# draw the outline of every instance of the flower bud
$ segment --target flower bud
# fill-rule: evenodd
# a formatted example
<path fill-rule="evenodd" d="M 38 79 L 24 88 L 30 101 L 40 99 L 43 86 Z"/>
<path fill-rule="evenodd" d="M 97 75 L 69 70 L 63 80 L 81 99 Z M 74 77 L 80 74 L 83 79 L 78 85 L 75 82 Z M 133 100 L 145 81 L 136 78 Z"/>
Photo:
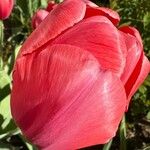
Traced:
<path fill-rule="evenodd" d="M 33 29 L 37 28 L 37 27 L 45 18 L 49 13 L 49 12 L 43 9 L 39 9 L 34 15 L 32 18 L 32 27 Z"/>
<path fill-rule="evenodd" d="M 1 0 L 0 3 L 0 19 L 2 20 L 7 19 L 10 15 L 11 12 L 14 4 L 14 0 Z"/>

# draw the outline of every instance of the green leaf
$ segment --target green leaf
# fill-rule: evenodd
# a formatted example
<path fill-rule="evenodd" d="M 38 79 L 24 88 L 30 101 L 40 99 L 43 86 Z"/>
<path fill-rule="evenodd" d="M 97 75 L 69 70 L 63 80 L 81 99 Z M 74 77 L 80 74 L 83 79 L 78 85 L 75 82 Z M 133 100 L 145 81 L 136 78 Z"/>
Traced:
<path fill-rule="evenodd" d="M 15 56 L 15 60 L 17 58 L 19 51 L 22 46 L 23 45 L 17 45 L 15 48 L 14 54 Z"/>
<path fill-rule="evenodd" d="M 26 144 L 29 150 L 37 150 L 37 148 L 29 143 L 27 141 Z"/>
<path fill-rule="evenodd" d="M 12 117 L 11 118 L 10 107 L 10 96 L 7 96 L 0 104 L 0 108 L 1 122 L 1 132 L 0 133 L 2 133 L 2 131 L 6 128 L 10 121 Z M 2 121 L 3 119 L 3 123 Z"/>
<path fill-rule="evenodd" d="M 20 49 L 22 45 L 16 45 L 16 46 L 11 56 L 8 61 L 8 65 L 5 67 L 9 74 L 11 74 L 13 69 L 14 64 L 17 57 Z"/>
<path fill-rule="evenodd" d="M 9 76 L 7 74 L 4 70 L 0 70 L 0 89 L 4 88 L 8 83 L 9 85 L 11 81 L 10 80 Z"/>
<path fill-rule="evenodd" d="M 6 133 L 7 133 L 17 128 L 16 127 L 16 126 L 13 121 L 12 118 L 10 110 L 10 85 L 11 81 L 10 78 L 4 70 L 0 70 L 0 135 Z"/>
<path fill-rule="evenodd" d="M 0 102 L 5 99 L 5 97 L 9 95 L 10 91 L 10 82 L 11 84 L 10 78 L 4 70 L 0 70 Z"/>

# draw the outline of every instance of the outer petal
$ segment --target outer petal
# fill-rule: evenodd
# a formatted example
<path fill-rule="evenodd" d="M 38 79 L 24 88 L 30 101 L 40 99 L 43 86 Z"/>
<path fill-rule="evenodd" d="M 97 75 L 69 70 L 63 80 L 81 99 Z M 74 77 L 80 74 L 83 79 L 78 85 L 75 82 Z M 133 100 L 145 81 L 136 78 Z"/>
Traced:
<path fill-rule="evenodd" d="M 149 72 L 149 63 L 145 56 L 144 55 L 142 41 L 139 33 L 135 28 L 126 26 L 124 27 L 122 27 L 119 29 L 128 35 L 125 35 L 127 47 L 129 48 L 127 58 L 126 65 L 124 73 L 121 78 L 125 85 L 126 92 L 126 94 L 127 92 L 128 102 L 130 99 L 134 94 L 140 85 L 144 80 L 148 74 Z M 136 44 L 135 44 L 132 39 L 135 38 L 136 40 Z M 132 38 L 131 40 L 131 36 L 133 36 Z"/>
<path fill-rule="evenodd" d="M 34 32 L 28 38 L 25 42 L 21 50 L 20 55 L 24 54 L 31 53 L 35 50 L 36 50 L 42 46 L 47 42 L 53 39 L 57 36 L 62 32 L 70 27 L 71 27 L 76 23 L 77 23 L 81 20 L 82 20 L 85 14 L 86 6 L 84 2 L 82 1 L 69 0 L 65 0 L 64 2 L 60 4 L 52 10 L 46 18 Z"/>
<path fill-rule="evenodd" d="M 69 30 L 63 34 L 61 35 L 54 41 L 51 43 L 57 43 L 73 45 L 77 46 L 85 50 L 89 51 L 97 58 L 103 69 L 107 69 L 112 71 L 118 75 L 119 76 L 121 75 L 124 69 L 126 58 L 126 47 L 124 39 L 122 37 L 115 26 L 105 17 L 101 16 L 97 16 L 86 19 Z"/>
<path fill-rule="evenodd" d="M 124 37 L 126 44 L 127 48 L 127 52 L 126 65 L 123 73 L 121 77 L 121 79 L 124 85 L 126 84 L 130 77 L 133 72 L 133 71 L 135 68 L 143 52 L 141 48 L 138 44 L 136 38 L 131 35 L 121 32 L 121 33 Z"/>
<path fill-rule="evenodd" d="M 32 18 L 32 27 L 33 29 L 37 28 L 40 24 L 46 17 L 49 13 L 49 12 L 43 9 L 41 9 L 37 11 Z"/>
<path fill-rule="evenodd" d="M 143 50 L 143 46 L 141 37 L 139 32 L 136 28 L 128 26 L 124 26 L 120 28 L 119 29 L 125 33 L 135 36 L 138 43 L 141 47 Z"/>
<path fill-rule="evenodd" d="M 89 0 L 82 0 L 86 3 L 87 7 L 91 7 L 94 8 L 92 7 L 96 8 L 94 7 L 99 7 L 99 6 Z"/>
<path fill-rule="evenodd" d="M 25 135 L 34 143 L 38 145 L 41 149 L 52 150 L 71 150 L 96 144 L 105 143 L 114 136 L 120 121 L 125 110 L 126 98 L 125 92 L 122 83 L 118 78 L 108 71 L 104 71 L 100 69 L 97 60 L 89 54 L 89 52 L 84 51 L 77 47 L 66 45 L 53 45 L 52 47 L 48 46 L 43 50 L 40 50 L 28 55 L 26 55 L 18 59 L 15 68 L 13 76 L 13 86 L 11 104 L 13 116 Z"/>
<path fill-rule="evenodd" d="M 129 85 L 133 83 L 128 82 L 126 86 L 128 92 L 128 87 L 130 92 L 128 93 L 128 97 L 129 101 L 131 98 L 137 90 L 139 87 L 144 81 L 150 72 L 150 63 L 148 59 L 144 56 L 144 58 L 143 58 L 140 72 L 136 81 L 133 85 L 132 89 L 131 90 Z M 132 76 L 132 80 L 134 78 L 133 74 Z"/>
<path fill-rule="evenodd" d="M 93 16 L 97 16 L 98 15 L 107 17 L 114 25 L 117 25 L 119 23 L 120 19 L 119 14 L 115 11 L 111 9 L 103 7 L 99 7 L 93 3 L 87 0 L 84 0 L 87 5 L 86 13 L 85 18 Z"/>

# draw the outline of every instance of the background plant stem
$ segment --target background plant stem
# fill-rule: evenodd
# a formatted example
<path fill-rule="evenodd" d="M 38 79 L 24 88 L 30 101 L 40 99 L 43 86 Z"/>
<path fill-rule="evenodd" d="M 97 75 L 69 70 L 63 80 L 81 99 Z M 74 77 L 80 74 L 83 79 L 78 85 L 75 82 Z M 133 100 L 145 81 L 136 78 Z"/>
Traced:
<path fill-rule="evenodd" d="M 119 133 L 120 137 L 120 150 L 126 150 L 126 124 L 125 115 L 124 115 L 120 125 Z"/>
<path fill-rule="evenodd" d="M 4 28 L 3 21 L 0 20 L 0 69 L 1 69 L 3 65 L 2 56 L 3 45 L 4 33 Z"/>
<path fill-rule="evenodd" d="M 2 50 L 3 46 L 4 32 L 4 28 L 3 21 L 0 20 L 0 53 Z"/>
<path fill-rule="evenodd" d="M 103 146 L 103 150 L 110 150 L 112 143 L 113 139 L 111 139 L 108 143 Z"/>

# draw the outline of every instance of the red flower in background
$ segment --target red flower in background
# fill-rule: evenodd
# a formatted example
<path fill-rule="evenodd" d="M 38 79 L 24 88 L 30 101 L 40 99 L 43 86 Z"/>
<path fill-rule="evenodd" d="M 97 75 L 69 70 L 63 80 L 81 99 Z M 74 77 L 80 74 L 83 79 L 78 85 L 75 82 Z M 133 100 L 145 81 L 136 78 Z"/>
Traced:
<path fill-rule="evenodd" d="M 108 142 L 116 133 L 119 124 L 132 96 L 148 74 L 150 70 L 150 64 L 148 60 L 144 55 L 142 42 L 138 31 L 132 27 L 122 27 L 118 29 L 116 27 L 120 19 L 117 13 L 107 8 L 99 7 L 87 0 L 66 0 L 54 8 L 38 27 L 29 37 L 24 44 L 16 61 L 13 74 L 13 86 L 11 98 L 11 104 L 12 114 L 16 122 L 21 129 L 25 136 L 40 148 L 46 150 L 71 150 L 97 144 L 102 144 Z"/>
<path fill-rule="evenodd" d="M 8 18 L 12 10 L 14 4 L 14 0 L 0 0 L 0 19 L 3 20 Z"/>
<path fill-rule="evenodd" d="M 52 2 L 49 2 L 47 8 L 45 9 L 49 12 L 54 9 L 57 5 L 54 1 L 50 1 Z"/>

